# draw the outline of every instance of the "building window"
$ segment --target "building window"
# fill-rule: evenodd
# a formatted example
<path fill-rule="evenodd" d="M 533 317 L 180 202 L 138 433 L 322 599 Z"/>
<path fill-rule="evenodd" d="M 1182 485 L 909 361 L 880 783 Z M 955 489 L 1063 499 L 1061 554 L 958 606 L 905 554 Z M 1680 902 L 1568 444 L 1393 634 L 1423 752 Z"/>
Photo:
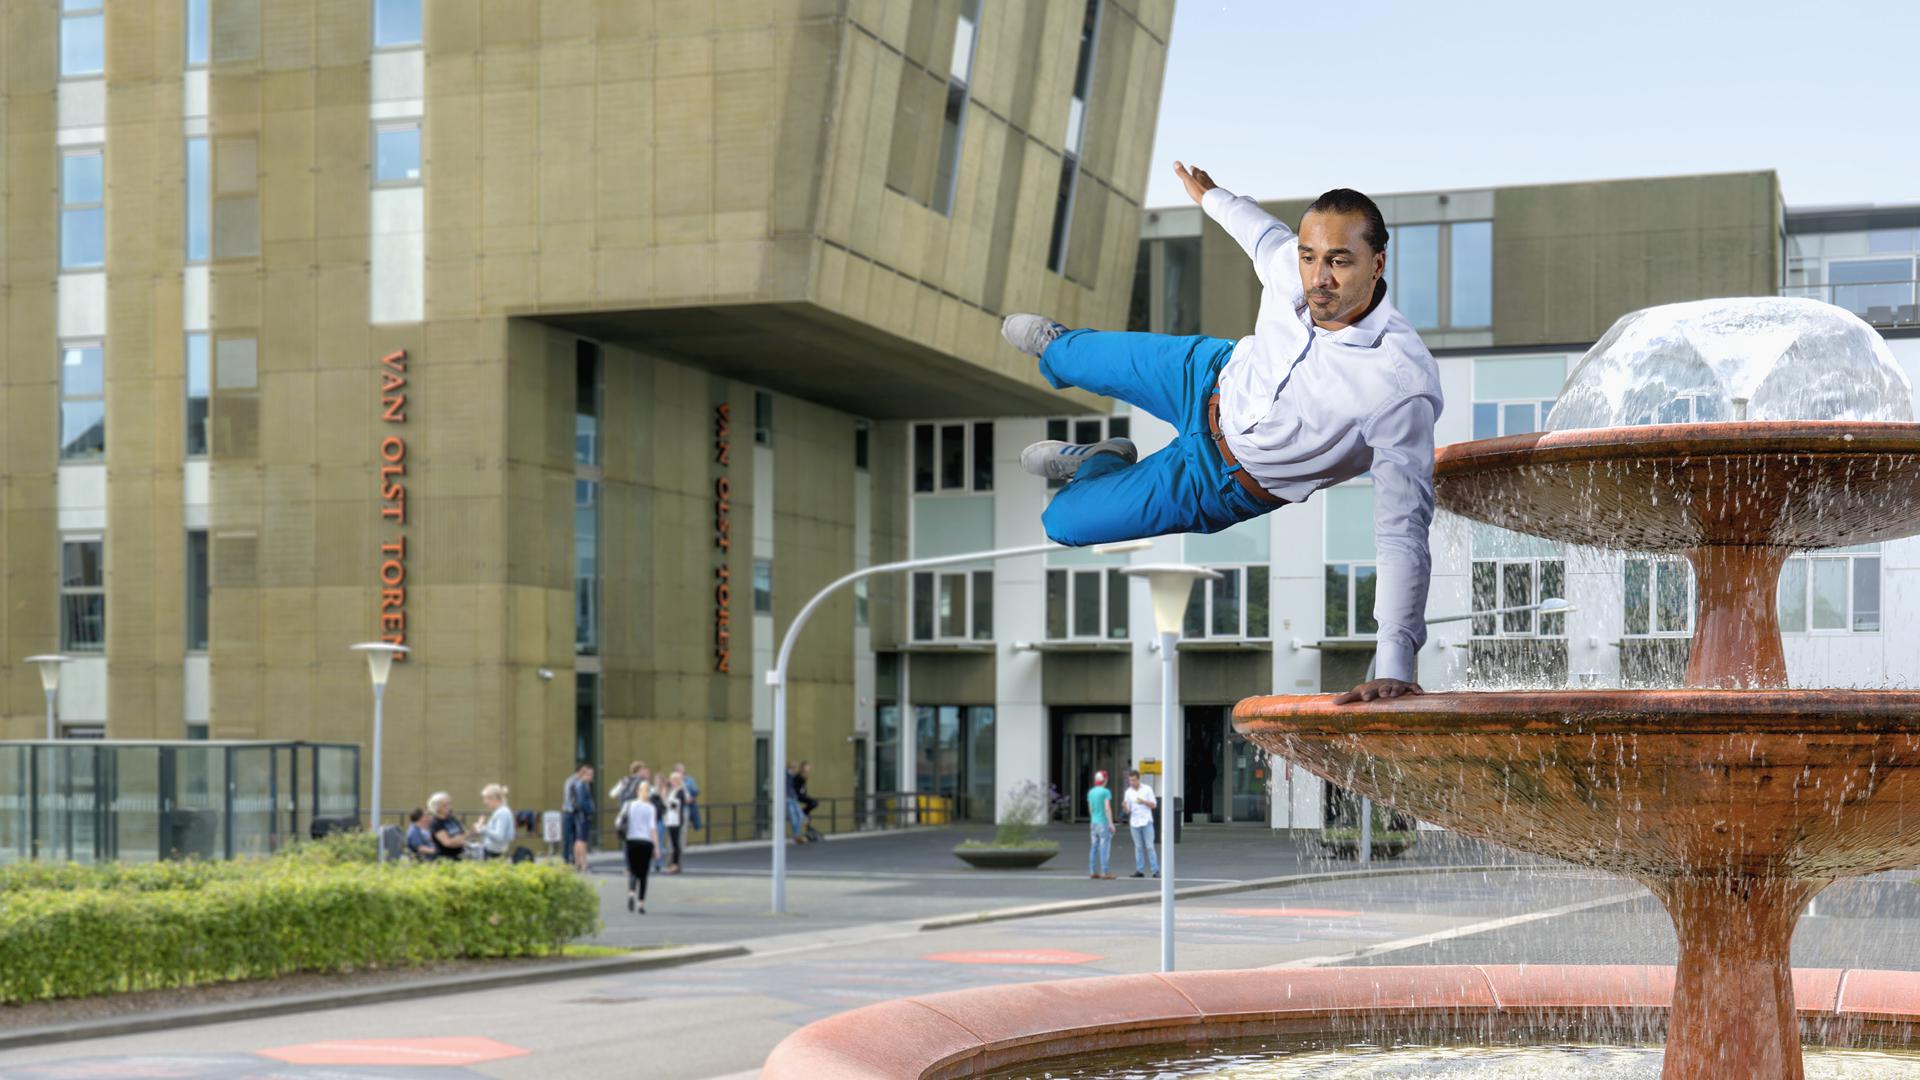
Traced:
<path fill-rule="evenodd" d="M 603 406 L 603 376 L 599 344 L 583 339 L 576 339 L 576 399 L 574 456 L 576 465 L 595 467 L 601 464 L 600 418 Z"/>
<path fill-rule="evenodd" d="M 1087 109 L 1093 73 L 1094 57 L 1101 15 L 1100 0 L 1088 0 L 1084 11 L 1074 79 L 1069 105 L 1059 181 L 1056 198 L 1047 265 L 1054 273 L 1064 273 L 1075 198 L 1077 191 Z"/>
<path fill-rule="evenodd" d="M 1324 636 L 1331 638 L 1372 637 L 1379 632 L 1374 610 L 1377 587 L 1377 551 L 1374 532 L 1374 488 L 1365 484 L 1347 484 L 1326 489 L 1321 493 L 1324 501 Z"/>
<path fill-rule="evenodd" d="M 1471 569 L 1472 611 L 1501 613 L 1474 617 L 1471 634 L 1476 637 L 1539 636 L 1564 637 L 1566 632 L 1565 612 L 1543 613 L 1536 610 L 1506 610 L 1517 608 L 1529 608 L 1551 598 L 1565 598 L 1565 561 L 1559 558 L 1474 559 Z"/>
<path fill-rule="evenodd" d="M 993 423 L 989 421 L 915 424 L 913 430 L 913 482 L 915 493 L 986 491 L 993 490 Z"/>
<path fill-rule="evenodd" d="M 970 75 L 979 18 L 979 0 L 961 0 L 955 28 L 953 49 L 946 92 L 940 143 L 933 185 L 931 208 L 944 215 L 950 215 L 957 186 L 958 166 L 964 134 Z"/>
<path fill-rule="evenodd" d="M 869 470 L 871 431 L 871 425 L 866 421 L 856 421 L 854 432 L 854 464 L 857 471 L 865 472 Z"/>
<path fill-rule="evenodd" d="M 374 0 L 373 26 L 374 44 L 378 48 L 417 46 L 423 42 L 421 0 Z"/>
<path fill-rule="evenodd" d="M 210 588 L 208 533 L 203 530 L 189 530 L 186 535 L 186 612 L 185 625 L 186 649 L 190 652 L 206 652 L 209 641 Z"/>
<path fill-rule="evenodd" d="M 753 609 L 755 613 L 771 615 L 773 611 L 773 575 L 771 559 L 755 559 L 753 566 Z"/>
<path fill-rule="evenodd" d="M 917 642 L 963 641 L 989 641 L 993 639 L 992 610 L 993 575 L 991 570 L 919 572 L 912 575 L 910 624 L 912 639 Z"/>
<path fill-rule="evenodd" d="M 1377 566 L 1373 563 L 1327 563 L 1325 569 L 1325 633 L 1328 638 L 1372 637 L 1378 633 L 1378 624 L 1374 613 L 1377 583 Z"/>
<path fill-rule="evenodd" d="M 185 61 L 189 68 L 206 66 L 209 58 L 210 32 L 210 9 L 212 0 L 185 0 Z"/>
<path fill-rule="evenodd" d="M 208 455 L 210 438 L 211 352 L 210 336 L 205 331 L 186 334 L 185 345 L 186 391 L 185 414 L 185 453 L 190 459 Z"/>
<path fill-rule="evenodd" d="M 203 136 L 186 138 L 186 257 L 189 262 L 204 262 L 209 258 L 211 249 L 211 152 L 209 139 Z"/>
<path fill-rule="evenodd" d="M 1880 325 L 1913 321 L 1915 288 L 1914 259 L 1896 258 L 1834 260 L 1827 263 L 1826 272 L 1833 303 L 1855 313 L 1866 321 Z"/>
<path fill-rule="evenodd" d="M 420 121 L 416 119 L 402 122 L 383 122 L 374 127 L 374 182 L 376 186 L 418 186 L 421 181 L 421 138 Z"/>
<path fill-rule="evenodd" d="M 1628 558 L 1623 566 L 1624 596 L 1623 633 L 1630 637 L 1685 637 L 1692 635 L 1695 605 L 1692 567 L 1684 560 L 1676 557 Z"/>
<path fill-rule="evenodd" d="M 754 442 L 758 445 L 772 446 L 773 413 L 773 395 L 767 391 L 754 391 Z"/>
<path fill-rule="evenodd" d="M 1484 329 L 1491 325 L 1492 289 L 1492 224 L 1489 220 L 1464 222 L 1395 224 L 1391 229 L 1385 277 L 1393 303 L 1416 329 Z"/>
<path fill-rule="evenodd" d="M 1785 561 L 1779 583 L 1778 606 L 1783 633 L 1875 633 L 1881 629 L 1881 549 L 1878 543 L 1796 555 Z"/>
<path fill-rule="evenodd" d="M 1222 575 L 1218 580 L 1199 579 L 1193 582 L 1183 626 L 1183 636 L 1192 639 L 1267 639 L 1270 635 L 1270 571 L 1266 565 L 1239 567 L 1209 567 Z"/>
<path fill-rule="evenodd" d="M 66 269 L 85 269 L 104 266 L 104 183 L 103 152 L 99 147 L 65 151 L 62 156 L 61 195 L 61 268 Z"/>
<path fill-rule="evenodd" d="M 1048 640 L 1125 640 L 1129 635 L 1129 616 L 1127 580 L 1117 567 L 1101 568 L 1051 568 L 1046 571 L 1046 636 Z"/>
<path fill-rule="evenodd" d="M 594 765 L 597 770 L 600 763 L 601 741 L 600 676 L 593 672 L 576 672 L 575 739 L 574 753 L 575 763 Z"/>
<path fill-rule="evenodd" d="M 105 651 L 105 623 L 104 542 L 100 536 L 64 538 L 62 544 L 61 606 L 62 610 L 61 649 L 67 652 L 100 653 Z"/>
<path fill-rule="evenodd" d="M 866 627 L 870 625 L 870 596 L 868 579 L 863 578 L 856 581 L 853 586 L 854 611 L 855 627 Z"/>
<path fill-rule="evenodd" d="M 575 537 L 576 653 L 580 655 L 597 655 L 599 651 L 599 629 L 600 583 L 598 571 L 598 549 L 600 514 L 600 484 L 589 479 L 576 479 L 574 527 Z"/>
<path fill-rule="evenodd" d="M 62 7 L 60 50 L 61 63 L 60 74 L 63 78 L 94 76 L 104 74 L 104 17 L 102 0 L 63 0 Z"/>
<path fill-rule="evenodd" d="M 99 342 L 66 344 L 61 351 L 61 461 L 96 461 L 105 458 L 105 420 L 103 351 Z"/>
<path fill-rule="evenodd" d="M 1122 414 L 1102 417 L 1052 418 L 1046 422 L 1046 439 L 1083 444 L 1097 443 L 1111 438 L 1130 437 L 1130 416 Z M 1065 480 L 1048 480 L 1049 489 L 1056 490 L 1065 486 Z"/>
<path fill-rule="evenodd" d="M 1566 367 L 1563 357 L 1493 358 L 1475 359 L 1473 370 L 1473 439 L 1482 439 L 1544 430 L 1548 416 L 1565 379 Z"/>

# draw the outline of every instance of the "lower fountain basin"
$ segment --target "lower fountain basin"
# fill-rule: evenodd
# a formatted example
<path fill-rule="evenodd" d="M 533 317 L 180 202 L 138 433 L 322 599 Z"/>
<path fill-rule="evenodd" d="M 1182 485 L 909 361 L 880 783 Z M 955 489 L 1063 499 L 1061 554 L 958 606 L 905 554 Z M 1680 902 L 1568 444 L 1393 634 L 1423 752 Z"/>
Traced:
<path fill-rule="evenodd" d="M 1673 995 L 1674 969 L 1665 967 L 1525 965 L 1267 969 L 1114 976 L 971 989 L 889 1001 L 817 1020 L 777 1045 L 761 1072 L 761 1080 L 937 1080 L 985 1076 L 1024 1064 L 1093 1056 L 1130 1048 L 1198 1047 L 1248 1037 L 1363 1039 L 1418 1031 L 1424 1038 L 1467 1037 L 1486 1044 L 1519 1041 L 1596 1042 L 1659 1036 Z M 1793 972 L 1792 991 L 1801 1037 L 1824 1046 L 1908 1047 L 1920 1020 L 1920 972 L 1805 969 Z"/>
<path fill-rule="evenodd" d="M 1235 708 L 1236 729 L 1258 744 L 1335 782 L 1446 828 L 1516 848 L 1649 880 L 1732 875 L 1822 882 L 1920 863 L 1920 691 L 1681 690 L 1656 692 L 1599 690 L 1433 693 L 1365 704 L 1333 705 L 1330 696 L 1248 698 Z"/>

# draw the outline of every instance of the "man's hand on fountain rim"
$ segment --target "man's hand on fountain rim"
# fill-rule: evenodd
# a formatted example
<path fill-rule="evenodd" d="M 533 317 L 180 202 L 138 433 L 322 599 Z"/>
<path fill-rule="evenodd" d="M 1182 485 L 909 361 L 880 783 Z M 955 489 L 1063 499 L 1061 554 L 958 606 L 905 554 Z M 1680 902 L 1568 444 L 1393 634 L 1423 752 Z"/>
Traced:
<path fill-rule="evenodd" d="M 1389 678 L 1379 678 L 1359 685 L 1335 698 L 1333 704 L 1342 705 L 1354 702 L 1396 698 L 1400 696 L 1424 694 L 1424 690 L 1416 683 Z"/>

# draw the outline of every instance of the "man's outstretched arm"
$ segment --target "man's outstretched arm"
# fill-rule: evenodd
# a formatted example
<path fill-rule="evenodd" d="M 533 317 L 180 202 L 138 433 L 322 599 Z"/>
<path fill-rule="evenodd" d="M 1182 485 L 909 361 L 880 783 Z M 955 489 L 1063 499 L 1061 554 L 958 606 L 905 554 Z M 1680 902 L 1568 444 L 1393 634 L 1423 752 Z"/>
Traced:
<path fill-rule="evenodd" d="M 1252 260 L 1257 276 L 1264 286 L 1296 298 L 1301 292 L 1294 233 L 1281 221 L 1265 211 L 1251 198 L 1239 196 L 1217 185 L 1205 171 L 1175 162 L 1175 169 L 1190 197 L 1238 243 Z"/>
<path fill-rule="evenodd" d="M 1415 679 L 1417 652 L 1426 641 L 1425 611 L 1431 576 L 1429 534 L 1434 511 L 1433 468 L 1435 409 L 1428 399 L 1415 396 L 1394 404 L 1373 420 L 1365 435 L 1374 452 L 1372 467 L 1375 491 L 1375 536 L 1378 555 L 1375 614 L 1378 625 L 1375 670 L 1376 679 L 1340 696 L 1336 704 L 1422 692 Z"/>

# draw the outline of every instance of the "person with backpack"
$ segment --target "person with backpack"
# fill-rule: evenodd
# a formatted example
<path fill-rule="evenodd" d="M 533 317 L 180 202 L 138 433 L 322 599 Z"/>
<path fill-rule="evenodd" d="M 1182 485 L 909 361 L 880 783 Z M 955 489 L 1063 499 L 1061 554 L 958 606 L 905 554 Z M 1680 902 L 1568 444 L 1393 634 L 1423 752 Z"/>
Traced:
<path fill-rule="evenodd" d="M 644 914 L 648 874 L 656 851 L 660 847 L 659 820 L 654 805 L 654 794 L 649 783 L 641 780 L 630 798 L 621 807 L 615 822 L 616 831 L 623 839 L 628 878 L 628 908 L 631 913 Z"/>
<path fill-rule="evenodd" d="M 694 777 L 688 772 L 684 763 L 676 762 L 673 769 L 683 777 L 686 791 L 686 823 L 694 830 L 703 829 L 703 824 L 698 801 L 699 795 L 699 787 Z"/>

